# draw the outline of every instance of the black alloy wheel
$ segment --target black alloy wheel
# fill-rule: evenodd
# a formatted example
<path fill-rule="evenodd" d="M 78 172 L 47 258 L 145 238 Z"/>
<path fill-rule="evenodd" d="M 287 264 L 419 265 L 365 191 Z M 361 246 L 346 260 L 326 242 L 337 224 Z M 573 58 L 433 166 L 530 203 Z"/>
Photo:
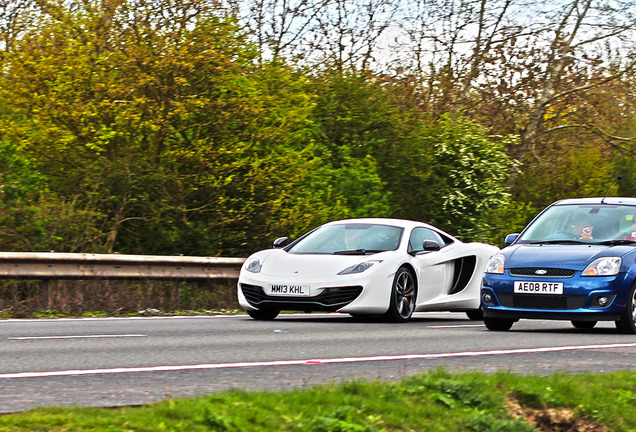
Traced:
<path fill-rule="evenodd" d="M 415 309 L 417 291 L 415 278 L 410 270 L 405 267 L 401 267 L 396 273 L 392 286 L 391 297 L 389 308 L 384 317 L 390 321 L 398 323 L 409 321 Z"/>

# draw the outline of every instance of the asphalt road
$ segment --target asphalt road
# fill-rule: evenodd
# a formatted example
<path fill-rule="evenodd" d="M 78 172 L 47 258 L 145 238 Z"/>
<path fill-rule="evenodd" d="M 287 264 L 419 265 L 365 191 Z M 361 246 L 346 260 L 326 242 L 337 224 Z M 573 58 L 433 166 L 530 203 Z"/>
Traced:
<path fill-rule="evenodd" d="M 255 321 L 244 315 L 230 316 L 0 320 L 0 413 L 15 412 L 39 406 L 111 406 L 144 404 L 167 398 L 201 395 L 232 388 L 252 390 L 275 390 L 297 388 L 357 378 L 393 380 L 442 366 L 450 370 L 512 371 L 519 373 L 546 374 L 557 372 L 607 372 L 617 370 L 635 369 L 636 336 L 617 334 L 613 323 L 601 323 L 591 331 L 574 329 L 569 322 L 520 320 L 509 332 L 490 332 L 479 321 L 469 321 L 463 313 L 422 313 L 406 324 L 358 321 L 340 314 L 283 315 L 271 322 Z"/>

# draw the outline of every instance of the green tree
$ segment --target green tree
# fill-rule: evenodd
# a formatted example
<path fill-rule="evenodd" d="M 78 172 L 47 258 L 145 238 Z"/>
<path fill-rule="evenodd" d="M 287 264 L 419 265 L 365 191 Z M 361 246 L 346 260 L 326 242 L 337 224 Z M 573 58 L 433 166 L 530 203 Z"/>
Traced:
<path fill-rule="evenodd" d="M 48 19 L 25 35 L 16 51 L 7 53 L 0 93 L 15 115 L 2 117 L 2 129 L 26 156 L 39 160 L 51 191 L 57 196 L 58 212 L 51 201 L 40 209 L 42 218 L 65 214 L 91 215 L 96 235 L 81 249 L 94 252 L 178 253 L 217 255 L 243 254 L 267 244 L 279 233 L 294 235 L 327 220 L 349 214 L 342 192 L 330 186 L 343 174 L 332 171 L 326 148 L 316 142 L 317 130 L 310 116 L 314 103 L 302 76 L 279 65 L 254 66 L 255 54 L 231 19 L 218 18 L 204 1 L 179 6 L 166 2 L 71 3 L 46 11 Z M 70 250 L 69 236 L 52 229 L 62 250 Z M 86 224 L 68 219 L 68 231 L 91 232 Z M 352 161 L 350 167 L 371 163 Z M 171 20 L 168 16 L 191 17 Z"/>
<path fill-rule="evenodd" d="M 457 233 L 491 228 L 486 216 L 496 210 L 507 205 L 509 198 L 506 183 L 510 171 L 516 164 L 506 155 L 505 148 L 515 141 L 515 137 L 501 137 L 489 135 L 486 129 L 457 114 L 443 116 L 423 129 L 421 139 L 421 147 L 432 154 L 430 175 L 423 183 L 410 186 L 422 194 L 420 201 L 423 213 L 431 223 Z"/>
<path fill-rule="evenodd" d="M 354 71 L 343 75 L 339 72 L 325 71 L 313 79 L 313 90 L 317 96 L 312 116 L 320 130 L 319 141 L 326 150 L 329 162 L 335 171 L 333 186 L 350 211 L 348 216 L 357 217 L 374 217 L 390 216 L 395 213 L 390 207 L 391 187 L 387 182 L 382 159 L 384 149 L 392 146 L 399 137 L 397 111 L 393 105 L 390 94 L 378 83 L 374 83 L 374 76 L 357 75 Z"/>
<path fill-rule="evenodd" d="M 350 75 L 326 75 L 316 111 L 325 141 L 336 164 L 346 157 L 372 158 L 382 189 L 378 194 L 391 211 L 385 212 L 374 209 L 380 215 L 387 214 L 394 217 L 416 219 L 432 223 L 455 233 L 489 227 L 485 214 L 506 204 L 508 199 L 506 183 L 510 170 L 514 165 L 506 155 L 506 148 L 516 140 L 511 137 L 492 137 L 485 129 L 458 114 L 432 119 L 407 97 L 414 90 L 370 76 Z"/>
<path fill-rule="evenodd" d="M 8 142 L 0 142 L 0 249 L 5 250 L 30 250 L 38 246 L 39 235 L 34 223 L 35 210 L 33 203 L 37 202 L 41 195 L 45 179 L 38 171 L 33 160 L 26 159 L 20 156 L 15 147 Z"/>

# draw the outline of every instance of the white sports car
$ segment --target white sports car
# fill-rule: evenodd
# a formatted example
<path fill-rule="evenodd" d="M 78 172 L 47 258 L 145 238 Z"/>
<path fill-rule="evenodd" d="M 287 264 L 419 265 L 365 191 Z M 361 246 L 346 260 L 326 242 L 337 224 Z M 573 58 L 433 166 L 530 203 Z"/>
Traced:
<path fill-rule="evenodd" d="M 465 243 L 434 227 L 424 223 L 406 220 L 375 218 L 343 220 L 327 223 L 305 234 L 286 246 L 287 238 L 283 237 L 274 241 L 274 248 L 255 253 L 246 260 L 240 272 L 238 284 L 238 301 L 252 318 L 259 320 L 273 320 L 282 310 L 301 311 L 326 311 L 347 313 L 353 316 L 383 316 L 391 322 L 407 322 L 415 311 L 464 311 L 472 319 L 481 319 L 480 284 L 486 263 L 500 248 L 482 243 Z"/>

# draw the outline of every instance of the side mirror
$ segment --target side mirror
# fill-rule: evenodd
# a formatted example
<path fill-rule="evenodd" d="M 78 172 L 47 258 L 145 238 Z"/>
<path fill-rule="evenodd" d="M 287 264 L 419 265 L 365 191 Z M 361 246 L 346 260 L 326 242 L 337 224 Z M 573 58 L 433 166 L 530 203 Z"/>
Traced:
<path fill-rule="evenodd" d="M 274 248 L 280 248 L 284 247 L 287 242 L 288 238 L 289 237 L 281 237 L 274 240 L 273 245 Z"/>
<path fill-rule="evenodd" d="M 423 243 L 423 250 L 426 251 L 437 251 L 441 249 L 441 246 L 437 242 L 430 240 L 424 240 Z"/>
<path fill-rule="evenodd" d="M 520 234 L 518 233 L 514 233 L 512 234 L 508 234 L 505 239 L 504 242 L 506 244 L 512 244 L 518 238 Z"/>
<path fill-rule="evenodd" d="M 408 252 L 410 255 L 415 256 L 422 254 L 440 250 L 441 249 L 441 245 L 435 241 L 431 240 L 424 240 L 422 244 L 422 249 L 418 249 L 414 250 Z"/>

